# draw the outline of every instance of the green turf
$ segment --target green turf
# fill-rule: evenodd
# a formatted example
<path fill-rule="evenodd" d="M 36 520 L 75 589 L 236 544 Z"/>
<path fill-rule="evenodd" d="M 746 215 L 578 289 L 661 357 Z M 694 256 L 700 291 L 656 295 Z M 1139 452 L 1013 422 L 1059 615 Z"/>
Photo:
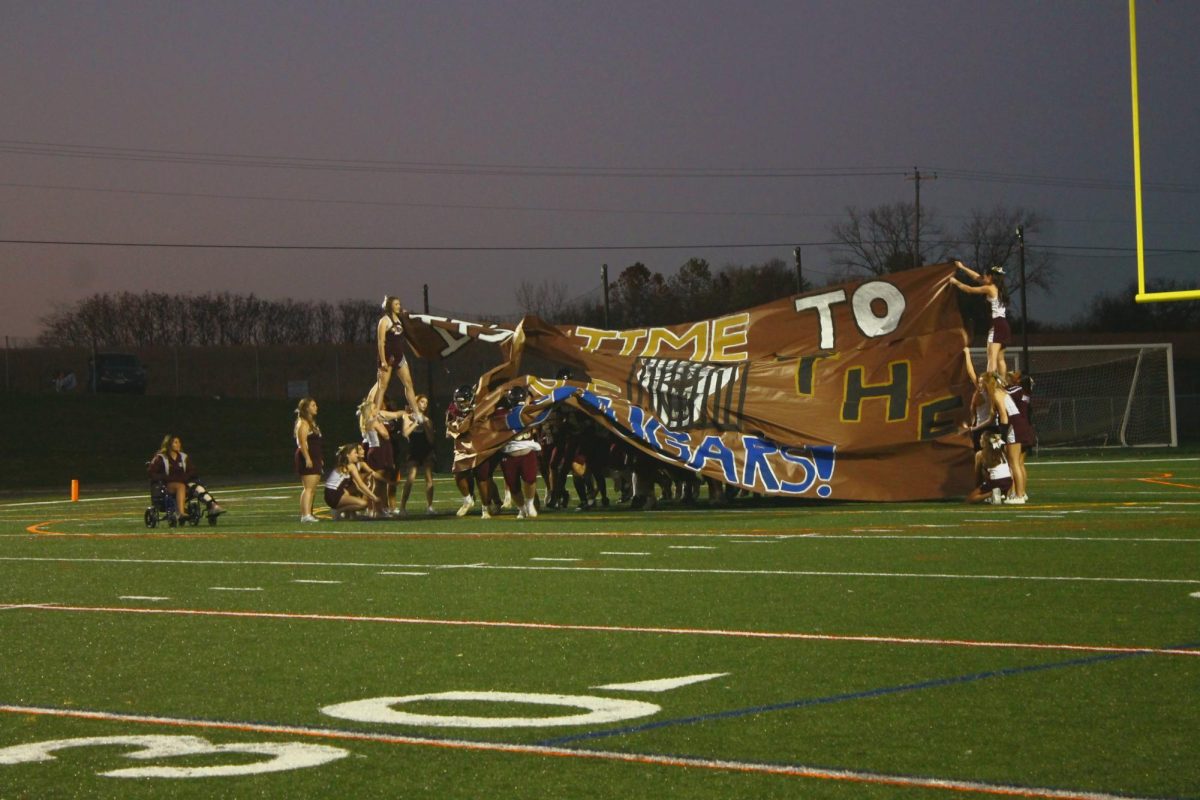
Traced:
<path fill-rule="evenodd" d="M 323 765 L 254 776 L 122 779 L 97 774 L 126 767 L 247 765 L 265 756 L 230 752 L 133 761 L 120 746 L 62 750 L 54 762 L 0 765 L 0 798 L 234 797 L 935 798 L 994 795 L 1200 798 L 1200 655 L 1200 570 L 1200 458 L 1160 450 L 1140 457 L 1046 458 L 1030 467 L 1032 505 L 970 508 L 954 503 L 798 505 L 741 501 L 726 509 L 667 505 L 653 512 L 545 513 L 536 520 L 455 518 L 453 488 L 439 480 L 436 518 L 300 525 L 292 485 L 214 486 L 229 512 L 216 527 L 147 530 L 142 489 L 86 496 L 76 504 L 37 494 L 0 500 L 0 722 L 0 748 L 80 736 L 200 736 L 216 744 L 303 743 L 343 748 L 352 755 Z M 395 709 L 431 716 L 538 718 L 538 727 L 461 727 L 346 720 L 320 711 L 333 703 L 451 691 L 524 693 L 636 700 L 661 707 L 649 716 L 578 726 L 549 724 L 583 709 L 465 699 L 412 701 Z M 725 675 L 658 693 L 596 687 L 710 673 Z M 770 773 L 798 767 L 845 771 L 835 777 Z M 966 782 L 951 788 L 904 785 L 912 778 Z M 87 712 L 152 717 L 156 720 L 88 719 Z M 354 739 L 360 733 L 412 738 L 398 742 Z M 56 710 L 65 716 L 20 711 L 19 707 Z"/>

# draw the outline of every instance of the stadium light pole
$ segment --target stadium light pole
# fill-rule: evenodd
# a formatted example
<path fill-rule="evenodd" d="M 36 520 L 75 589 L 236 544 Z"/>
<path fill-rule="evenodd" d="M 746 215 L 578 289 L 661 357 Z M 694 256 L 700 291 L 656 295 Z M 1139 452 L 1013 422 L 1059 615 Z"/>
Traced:
<path fill-rule="evenodd" d="M 1028 326 L 1026 278 L 1025 240 L 1023 226 L 1016 226 L 1016 236 L 1018 243 L 1020 282 L 1021 280 L 1020 292 L 1022 311 L 1022 371 L 1025 375 L 1030 373 L 1028 334 Z"/>

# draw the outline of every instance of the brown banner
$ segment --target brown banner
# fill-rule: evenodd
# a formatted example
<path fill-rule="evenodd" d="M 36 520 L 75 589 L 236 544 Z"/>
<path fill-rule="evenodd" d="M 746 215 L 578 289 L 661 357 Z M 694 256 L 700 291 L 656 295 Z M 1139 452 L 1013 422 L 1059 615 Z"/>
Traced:
<path fill-rule="evenodd" d="M 483 378 L 469 434 L 461 440 L 455 469 L 466 467 L 494 451 L 518 431 L 541 422 L 553 404 L 564 403 L 591 414 L 625 441 L 663 460 L 762 494 L 811 498 L 867 500 L 908 500 L 962 495 L 971 488 L 972 456 L 969 439 L 956 430 L 970 394 L 961 351 L 967 342 L 948 265 L 937 265 L 791 297 L 733 314 L 682 325 L 623 330 L 551 325 L 527 316 L 515 330 L 412 315 L 413 335 L 436 335 L 445 351 L 478 337 L 501 343 L 509 359 Z M 573 381 L 565 382 L 520 375 L 521 355 L 527 351 L 574 368 Z M 499 417 L 494 407 L 506 388 L 516 382 L 529 387 L 531 403 Z"/>

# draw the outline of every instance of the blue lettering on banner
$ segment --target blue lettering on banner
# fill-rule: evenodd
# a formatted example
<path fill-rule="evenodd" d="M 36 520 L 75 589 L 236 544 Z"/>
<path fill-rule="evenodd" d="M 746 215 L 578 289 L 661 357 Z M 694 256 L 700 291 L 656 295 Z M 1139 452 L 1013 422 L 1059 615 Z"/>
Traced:
<path fill-rule="evenodd" d="M 707 460 L 715 460 L 720 463 L 726 482 L 737 483 L 737 473 L 735 465 L 733 452 L 726 447 L 719 436 L 708 435 L 695 450 L 692 457 L 688 462 L 688 466 L 695 471 L 700 471 Z"/>
<path fill-rule="evenodd" d="M 743 436 L 742 441 L 746 454 L 746 458 L 742 478 L 742 484 L 749 487 L 755 486 L 760 475 L 764 486 L 767 492 L 778 492 L 780 488 L 780 483 L 767 456 L 777 454 L 779 450 L 778 446 L 768 440 L 754 436 Z"/>
<path fill-rule="evenodd" d="M 573 395 L 579 398 L 580 404 L 599 413 L 617 428 L 628 431 L 629 435 L 676 462 L 699 473 L 710 460 L 719 463 L 726 482 L 769 493 L 796 496 L 814 491 L 819 498 L 830 498 L 833 493 L 831 484 L 836 464 L 836 445 L 782 446 L 763 436 L 743 435 L 740 439 L 746 455 L 739 475 L 735 452 L 725 445 L 719 435 L 708 435 L 695 447 L 688 432 L 671 430 L 654 414 L 637 405 L 629 404 L 627 424 L 620 420 L 611 398 L 600 396 L 590 391 L 561 386 L 537 403 L 546 403 L 548 409 L 529 425 L 543 421 L 551 406 Z M 782 481 L 778 470 L 786 465 L 802 468 L 802 477 L 795 481 Z M 518 409 L 508 414 L 510 428 L 519 430 L 520 418 Z"/>
<path fill-rule="evenodd" d="M 690 435 L 684 432 L 674 432 L 662 425 L 665 442 L 660 451 L 665 452 L 669 455 L 671 454 L 663 448 L 668 445 L 676 447 L 679 451 L 676 458 L 685 463 L 691 461 Z"/>

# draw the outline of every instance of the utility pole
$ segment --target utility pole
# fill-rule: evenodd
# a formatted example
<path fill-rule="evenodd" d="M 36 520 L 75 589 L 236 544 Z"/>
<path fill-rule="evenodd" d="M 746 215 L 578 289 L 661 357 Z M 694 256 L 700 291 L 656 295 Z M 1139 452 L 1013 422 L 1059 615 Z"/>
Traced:
<path fill-rule="evenodd" d="M 430 403 L 434 393 L 433 378 L 434 374 L 433 369 L 433 364 L 431 360 L 426 359 L 427 397 L 431 398 Z M 423 308 L 426 315 L 430 315 L 429 294 L 429 284 L 423 284 Z M 411 410 L 416 412 L 416 408 Z"/>
<path fill-rule="evenodd" d="M 918 168 L 914 165 L 914 173 L 912 178 L 905 178 L 914 181 L 915 187 L 915 216 L 913 262 L 912 265 L 914 268 L 920 266 L 920 240 L 921 220 L 920 187 L 922 180 L 937 180 L 937 174 L 923 176 L 920 172 Z"/>
<path fill-rule="evenodd" d="M 802 265 L 802 252 L 801 247 L 796 246 L 793 251 L 795 261 L 796 279 L 796 293 L 799 294 L 803 292 Z"/>
<path fill-rule="evenodd" d="M 1016 237 L 1018 242 L 1020 287 L 1020 292 L 1022 311 L 1022 374 L 1030 374 L 1031 368 L 1029 361 L 1028 326 L 1026 282 L 1026 267 L 1024 229 L 1020 224 L 1016 229 Z"/>
<path fill-rule="evenodd" d="M 608 264 L 602 264 L 601 272 L 603 295 L 603 316 L 605 328 L 610 328 L 610 322 L 609 286 L 608 275 Z"/>

